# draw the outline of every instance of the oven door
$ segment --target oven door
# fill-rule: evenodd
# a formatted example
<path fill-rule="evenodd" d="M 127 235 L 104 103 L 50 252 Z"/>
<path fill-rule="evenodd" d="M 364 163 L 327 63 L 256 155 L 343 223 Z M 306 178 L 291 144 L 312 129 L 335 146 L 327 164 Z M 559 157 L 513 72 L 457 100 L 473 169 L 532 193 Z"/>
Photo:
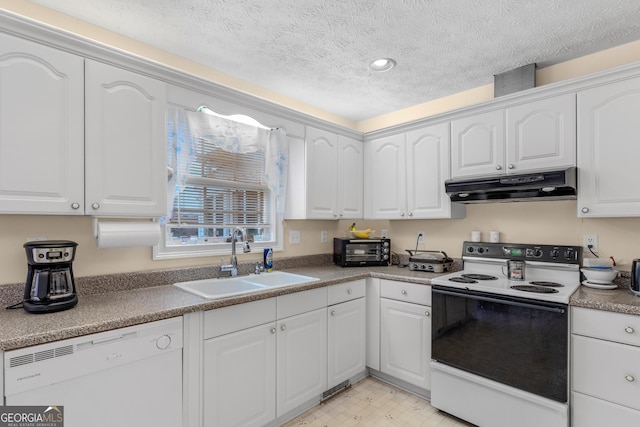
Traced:
<path fill-rule="evenodd" d="M 435 285 L 432 289 L 432 359 L 446 365 L 560 402 L 567 402 L 568 385 L 568 310 L 565 304 L 544 302 L 527 299 Z"/>

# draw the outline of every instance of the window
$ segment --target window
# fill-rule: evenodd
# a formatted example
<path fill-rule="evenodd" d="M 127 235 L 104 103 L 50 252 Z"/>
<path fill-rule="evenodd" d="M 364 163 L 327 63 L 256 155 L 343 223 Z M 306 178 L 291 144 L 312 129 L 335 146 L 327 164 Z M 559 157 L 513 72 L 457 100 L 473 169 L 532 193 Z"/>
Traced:
<path fill-rule="evenodd" d="M 154 258 L 201 256 L 230 253 L 231 234 L 236 227 L 244 228 L 252 249 L 267 247 L 281 248 L 281 229 L 277 209 L 277 195 L 267 179 L 268 159 L 267 142 L 240 147 L 236 137 L 226 138 L 224 142 L 204 131 L 194 128 L 193 121 L 180 120 L 181 113 L 168 121 L 168 162 L 173 174 L 169 184 L 172 202 L 164 225 L 161 242 L 154 250 Z M 229 136 L 235 125 L 224 129 L 225 138 Z M 204 115 L 204 113 L 183 112 L 181 114 Z"/>

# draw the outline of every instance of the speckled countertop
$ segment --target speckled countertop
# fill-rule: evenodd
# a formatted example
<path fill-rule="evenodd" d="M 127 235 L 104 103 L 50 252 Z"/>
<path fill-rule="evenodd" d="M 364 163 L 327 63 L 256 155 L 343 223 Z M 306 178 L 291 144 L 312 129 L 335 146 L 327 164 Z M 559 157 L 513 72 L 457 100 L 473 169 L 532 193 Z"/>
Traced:
<path fill-rule="evenodd" d="M 77 306 L 71 309 L 54 313 L 32 314 L 21 309 L 0 311 L 0 350 L 7 350 L 59 340 L 183 315 L 189 312 L 208 310 L 315 288 L 373 276 L 377 277 L 429 285 L 431 278 L 438 274 L 411 271 L 407 268 L 400 268 L 396 266 L 365 268 L 342 268 L 329 264 L 324 265 L 292 268 L 287 268 L 287 271 L 319 278 L 316 282 L 275 289 L 268 289 L 244 295 L 214 300 L 205 299 L 182 290 L 172 285 L 174 281 L 195 280 L 206 277 L 182 277 L 178 280 L 171 274 L 164 272 L 163 277 L 170 276 L 164 280 L 154 279 L 165 283 L 158 286 L 147 286 L 130 289 L 123 289 L 124 285 L 111 282 L 112 291 L 95 291 L 88 293 L 81 290 L 83 279 L 77 279 L 79 298 Z M 16 300 L 3 301 L 5 306 Z M 96 280 L 92 278 L 83 281 L 88 282 Z"/>
<path fill-rule="evenodd" d="M 76 279 L 80 303 L 72 309 L 55 313 L 39 314 L 28 313 L 21 310 L 0 310 L 0 350 L 8 350 L 174 317 L 190 312 L 208 310 L 359 279 L 373 277 L 429 285 L 438 274 L 411 271 L 397 266 L 364 268 L 341 268 L 331 264 L 327 256 L 302 257 L 294 262 L 283 262 L 280 269 L 303 275 L 318 277 L 320 281 L 276 289 L 268 289 L 245 295 L 214 300 L 205 299 L 172 286 L 174 282 L 203 279 L 215 276 L 215 270 L 210 267 L 139 273 L 132 273 Z M 613 290 L 599 290 L 582 287 L 571 297 L 570 305 L 640 315 L 640 298 L 632 295 L 623 279 L 618 279 L 623 287 Z M 20 299 L 22 284 L 0 286 L 0 300 L 5 306 Z M 247 265 L 239 274 L 250 274 L 251 265 Z"/>

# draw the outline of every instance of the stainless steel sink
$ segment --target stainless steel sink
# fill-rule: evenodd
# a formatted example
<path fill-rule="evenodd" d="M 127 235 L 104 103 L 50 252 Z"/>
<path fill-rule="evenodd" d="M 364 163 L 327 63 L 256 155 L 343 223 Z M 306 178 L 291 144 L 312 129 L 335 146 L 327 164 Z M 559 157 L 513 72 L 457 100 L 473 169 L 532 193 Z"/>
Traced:
<path fill-rule="evenodd" d="M 266 289 L 317 281 L 319 278 L 278 271 L 279 272 L 266 273 L 258 275 L 253 274 L 247 276 L 227 278 L 217 278 L 175 283 L 174 285 L 184 290 L 208 299 L 216 299 L 240 295 Z"/>

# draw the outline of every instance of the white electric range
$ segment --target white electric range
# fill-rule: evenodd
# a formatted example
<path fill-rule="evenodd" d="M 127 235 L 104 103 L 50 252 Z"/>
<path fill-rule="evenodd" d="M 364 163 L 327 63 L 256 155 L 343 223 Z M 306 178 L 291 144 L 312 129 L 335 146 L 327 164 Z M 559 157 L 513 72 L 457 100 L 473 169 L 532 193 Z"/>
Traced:
<path fill-rule="evenodd" d="M 569 427 L 569 298 L 580 286 L 581 247 L 568 246 L 473 242 L 463 242 L 463 270 L 432 279 L 432 329 L 431 404 L 435 407 L 479 426 L 504 427 Z M 515 268 L 510 277 L 520 280 L 508 280 L 508 261 Z"/>

